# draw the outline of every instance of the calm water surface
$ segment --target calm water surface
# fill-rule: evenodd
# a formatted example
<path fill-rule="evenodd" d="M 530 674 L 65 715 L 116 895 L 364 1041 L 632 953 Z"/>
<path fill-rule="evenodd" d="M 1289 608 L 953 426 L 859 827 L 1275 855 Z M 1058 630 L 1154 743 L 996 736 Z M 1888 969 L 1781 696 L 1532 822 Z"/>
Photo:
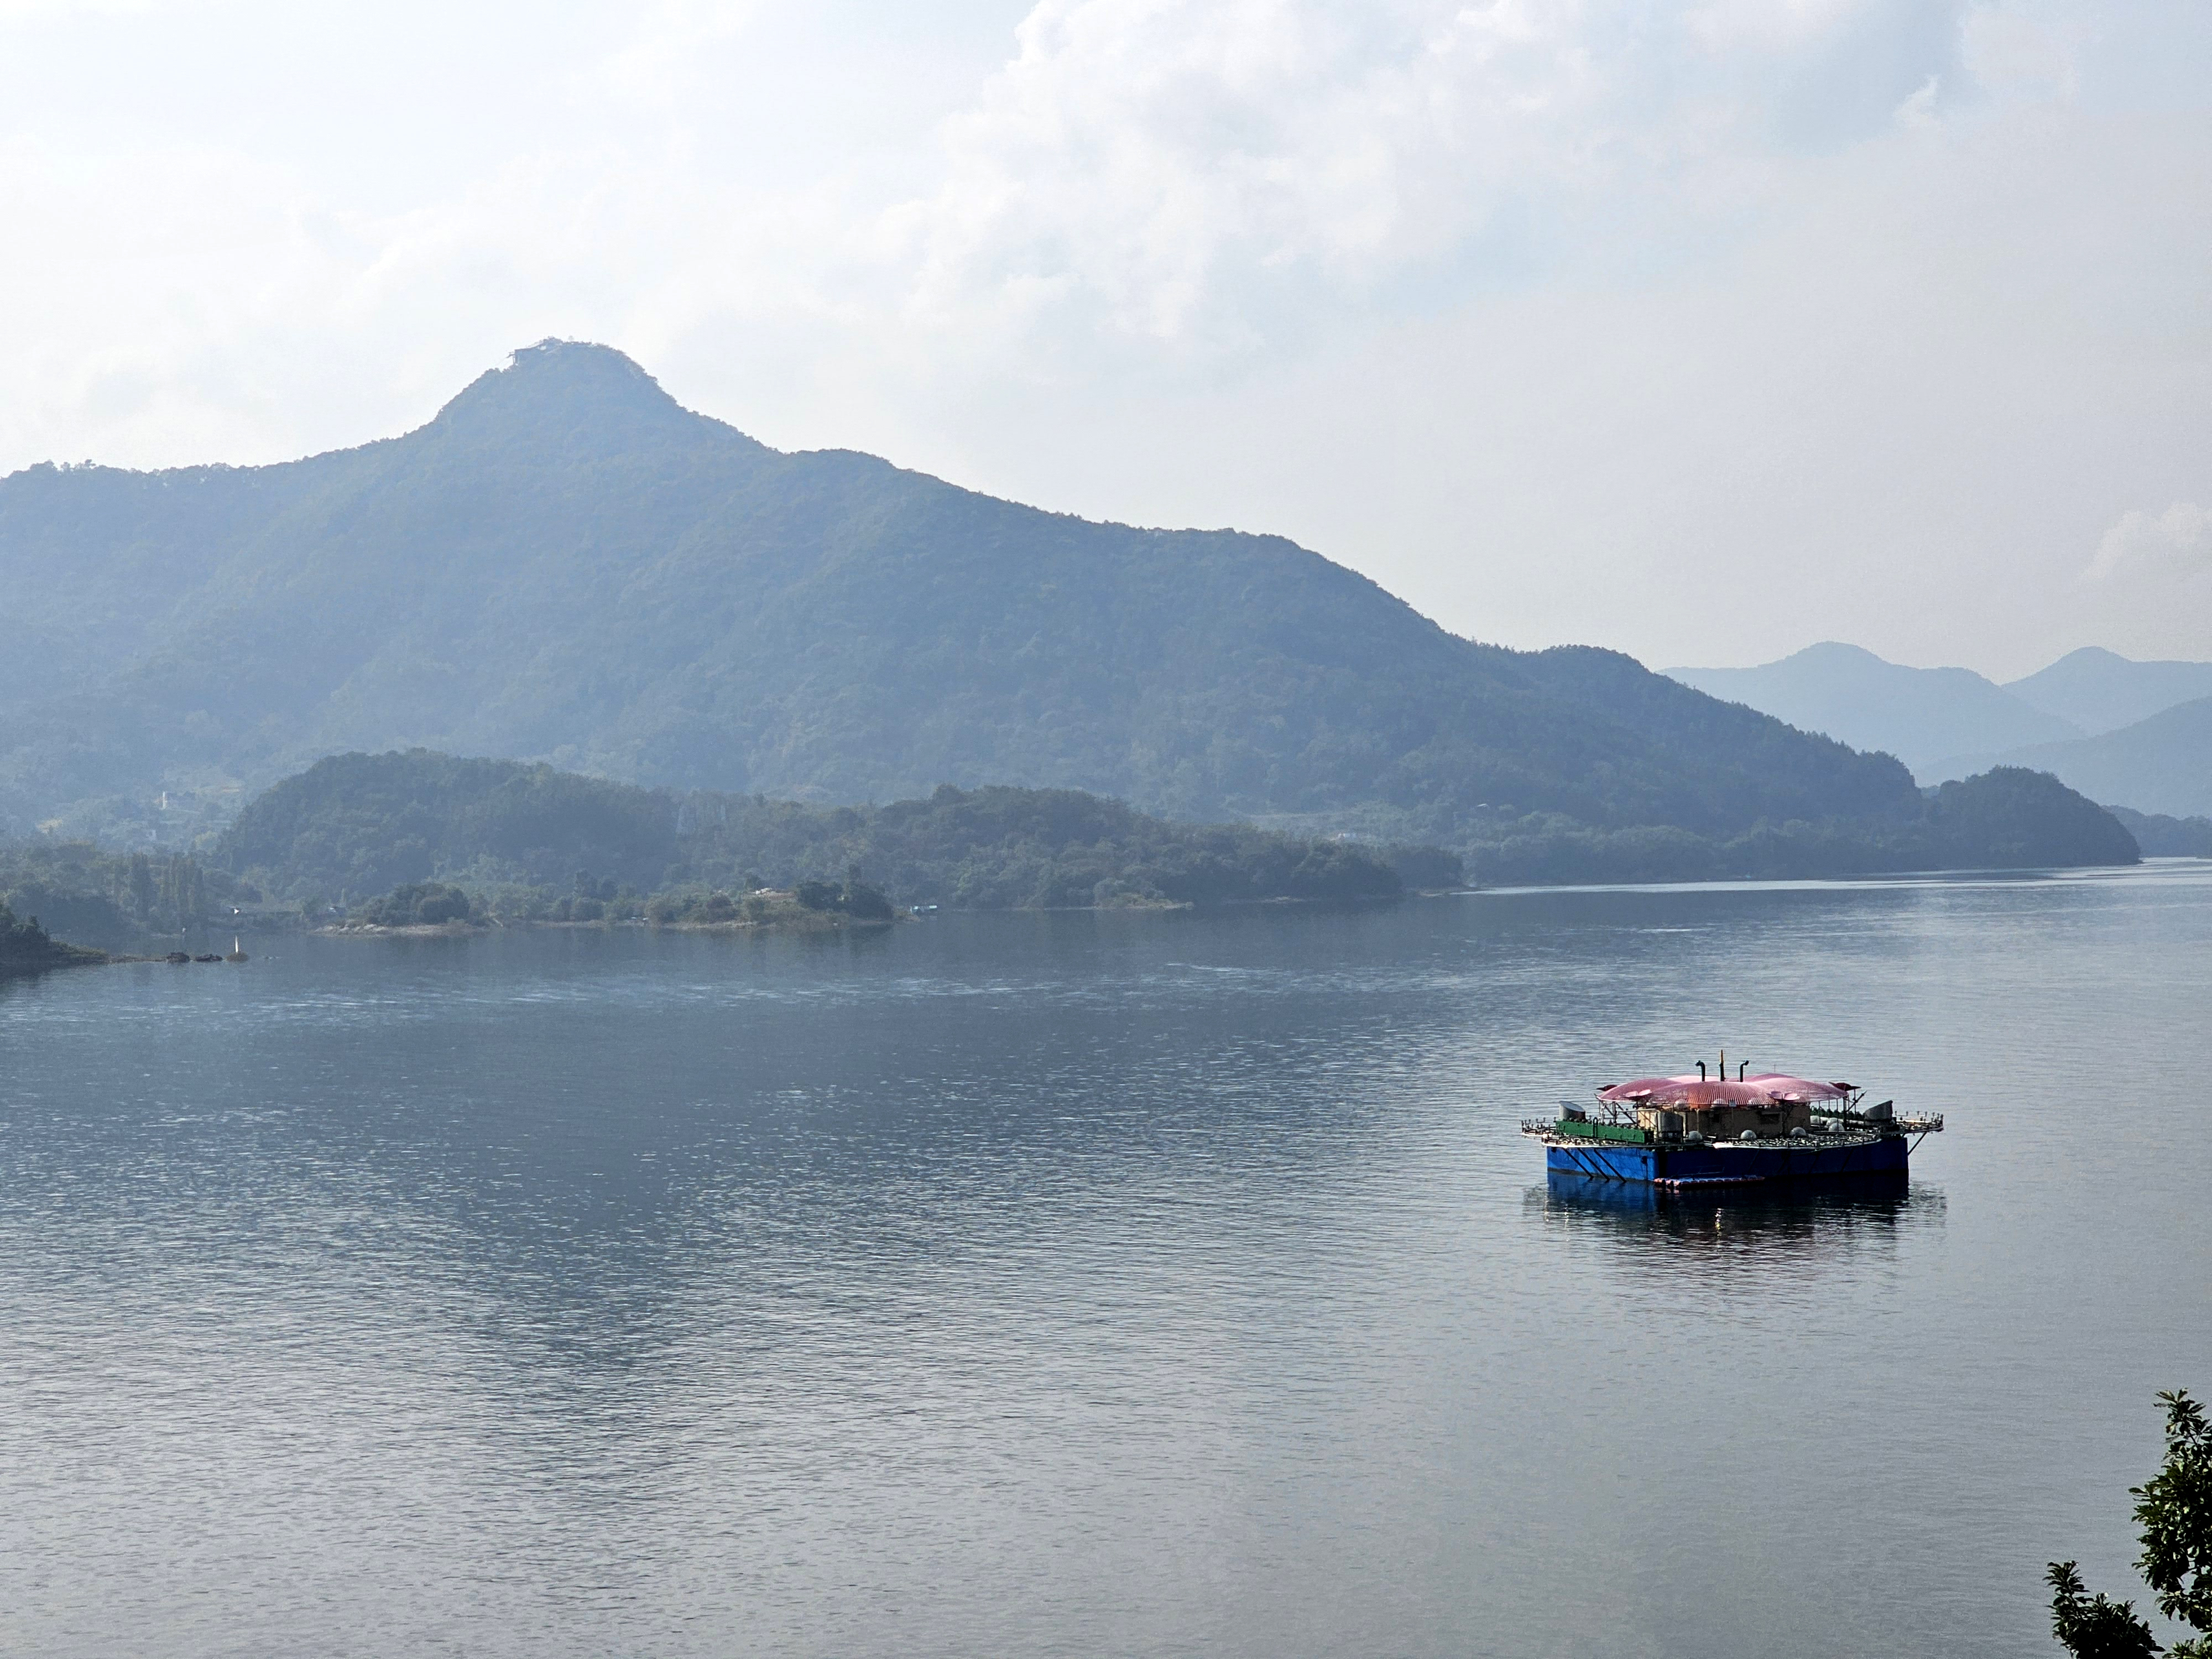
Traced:
<path fill-rule="evenodd" d="M 2170 863 L 2117 875 L 1825 888 L 1494 894 L 1354 914 L 944 918 L 851 943 L 556 932 L 423 942 L 270 939 L 245 967 L 120 966 L 0 986 L 0 1646 L 42 1654 L 2002 1656 L 2048 1652 L 2042 1565 L 2078 1554 L 2094 1585 L 2133 1593 L 2126 1492 L 2156 1461 L 2158 1388 L 2212 1389 L 2212 1246 L 2200 1088 L 2212 1068 L 2212 865 Z M 1733 1058 L 1863 1081 L 1951 1121 L 1916 1158 L 1910 1194 L 1886 1201 L 1599 1207 L 1550 1193 L 1516 1121 L 1629 1073 L 1680 1067 L 1725 1045 Z"/>

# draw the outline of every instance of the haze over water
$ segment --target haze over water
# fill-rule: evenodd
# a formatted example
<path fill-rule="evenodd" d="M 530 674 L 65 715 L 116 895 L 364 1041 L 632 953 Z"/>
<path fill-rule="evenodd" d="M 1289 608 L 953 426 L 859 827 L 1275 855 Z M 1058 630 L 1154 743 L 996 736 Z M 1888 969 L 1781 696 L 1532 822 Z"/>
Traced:
<path fill-rule="evenodd" d="M 2159 1388 L 2212 1389 L 2203 1110 L 2212 865 L 2069 876 L 1822 887 L 1493 894 L 1359 912 L 949 916 L 854 942 L 551 932 L 420 941 L 270 939 L 246 966 L 87 969 L 0 987 L 0 1447 L 3 1646 L 52 1654 L 469 1654 L 2010 1655 L 2045 1650 L 2045 1562 L 2079 1555 L 2093 1587 L 2134 1595 L 2126 1489 L 2155 1467 Z M 1726 1046 L 1732 1060 L 1851 1079 L 1948 1120 L 1898 1200 L 1601 1207 L 1551 1193 L 1518 1121 L 1637 1072 L 1681 1069 Z"/>

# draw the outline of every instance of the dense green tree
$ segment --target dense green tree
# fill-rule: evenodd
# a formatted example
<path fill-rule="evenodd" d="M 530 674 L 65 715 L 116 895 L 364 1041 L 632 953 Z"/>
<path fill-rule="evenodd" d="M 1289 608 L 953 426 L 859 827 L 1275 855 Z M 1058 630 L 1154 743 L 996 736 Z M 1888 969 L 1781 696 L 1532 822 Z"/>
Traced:
<path fill-rule="evenodd" d="M 435 926 L 471 919 L 472 907 L 469 895 L 458 887 L 437 883 L 404 884 L 360 908 L 354 920 L 374 927 Z"/>
<path fill-rule="evenodd" d="M 2161 1650 L 2148 1626 L 2134 1612 L 2131 1601 L 2113 1601 L 2100 1593 L 2093 1597 L 2087 1594 L 2075 1561 L 2051 1564 L 2046 1577 L 2053 1590 L 2052 1613 L 2054 1637 L 2077 1659 L 2148 1659 Z"/>
<path fill-rule="evenodd" d="M 152 925 L 157 888 L 150 860 L 144 853 L 131 854 L 129 870 L 129 889 L 133 915 L 141 927 L 148 927 Z"/>
<path fill-rule="evenodd" d="M 2172 1659 L 2212 1659 L 2212 1430 L 2200 1405 L 2185 1390 L 2157 1396 L 2166 1413 L 2165 1458 L 2158 1474 L 2142 1486 L 2130 1489 L 2142 1548 L 2137 1564 L 2161 1613 L 2200 1632 L 2168 1650 Z M 2087 1594 L 2075 1560 L 2050 1565 L 2054 1635 L 2078 1659 L 2136 1659 L 2161 1651 L 2152 1632 L 2128 1602 Z"/>
<path fill-rule="evenodd" d="M 2159 1396 L 2167 1413 L 2166 1457 L 2159 1474 L 2132 1493 L 2140 1499 L 2136 1510 L 2143 1549 L 2137 1567 L 2155 1594 L 2161 1613 L 2206 1634 L 2172 1650 L 2192 1659 L 2212 1659 L 2212 1430 L 2200 1405 L 2184 1390 Z"/>
<path fill-rule="evenodd" d="M 793 890 L 797 902 L 803 908 L 813 910 L 830 910 L 838 908 L 840 890 L 836 885 L 826 881 L 809 879 L 797 883 Z"/>

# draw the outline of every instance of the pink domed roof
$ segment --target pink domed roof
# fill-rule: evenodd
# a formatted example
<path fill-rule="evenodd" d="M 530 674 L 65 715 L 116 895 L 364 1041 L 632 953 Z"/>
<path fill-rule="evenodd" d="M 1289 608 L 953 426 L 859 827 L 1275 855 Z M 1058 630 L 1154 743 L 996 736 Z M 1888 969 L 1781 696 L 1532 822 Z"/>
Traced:
<path fill-rule="evenodd" d="M 1845 1098 L 1846 1087 L 1781 1073 L 1761 1073 L 1739 1080 L 1686 1076 L 1639 1079 L 1601 1091 L 1598 1098 L 1613 1103 L 1678 1106 L 1703 1109 L 1717 1105 L 1766 1106 Z"/>

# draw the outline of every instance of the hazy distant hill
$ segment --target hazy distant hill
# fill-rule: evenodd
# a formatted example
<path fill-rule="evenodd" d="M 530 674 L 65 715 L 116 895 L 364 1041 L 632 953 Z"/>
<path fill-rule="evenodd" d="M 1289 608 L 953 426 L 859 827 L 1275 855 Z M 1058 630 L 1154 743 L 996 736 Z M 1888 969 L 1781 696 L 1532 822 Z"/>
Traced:
<path fill-rule="evenodd" d="M 2093 736 L 2135 724 L 2162 710 L 2212 695 L 2212 663 L 2175 661 L 2135 661 L 2100 647 L 2082 647 L 2036 673 L 2008 684 L 2004 690 L 2043 711 L 2071 722 L 2082 734 Z"/>
<path fill-rule="evenodd" d="M 2212 817 L 2147 814 L 2117 805 L 2107 809 L 2128 829 L 2145 857 L 2191 857 L 2212 859 Z"/>
<path fill-rule="evenodd" d="M 0 798 L 22 822 L 87 800 L 123 811 L 158 788 L 227 779 L 256 787 L 337 750 L 412 746 L 539 759 L 629 781 L 860 802 L 923 794 L 939 783 L 1079 787 L 1182 818 L 1378 809 L 1406 817 L 1420 839 L 1466 842 L 1477 824 L 1543 811 L 1602 828 L 1656 823 L 1726 837 L 1766 820 L 1915 821 L 1923 806 L 1904 768 L 1704 696 L 1614 653 L 1575 648 L 1524 654 L 1456 639 L 1365 579 L 1277 538 L 1104 526 L 1000 501 L 848 452 L 782 454 L 676 404 L 630 360 L 601 347 L 545 343 L 472 384 L 426 426 L 402 437 L 283 465 L 140 473 L 40 465 L 0 483 L 0 629 L 19 642 L 0 687 Z"/>
<path fill-rule="evenodd" d="M 1714 696 L 1745 704 L 1807 731 L 1821 732 L 1858 749 L 1897 755 L 1923 783 L 1964 775 L 1944 765 L 1961 755 L 1986 755 L 2079 736 L 2083 729 L 1964 668 L 1922 669 L 1892 664 L 1856 646 L 1824 641 L 1777 661 L 1750 668 L 1673 668 L 1667 674 Z"/>
<path fill-rule="evenodd" d="M 1968 757 L 1959 764 L 1974 769 L 1993 763 L 2028 767 L 2050 772 L 2093 799 L 2117 804 L 2142 812 L 2184 817 L 2212 814 L 2212 696 L 2165 709 L 2131 726 L 2093 737 L 2014 750 L 2002 756 Z"/>

